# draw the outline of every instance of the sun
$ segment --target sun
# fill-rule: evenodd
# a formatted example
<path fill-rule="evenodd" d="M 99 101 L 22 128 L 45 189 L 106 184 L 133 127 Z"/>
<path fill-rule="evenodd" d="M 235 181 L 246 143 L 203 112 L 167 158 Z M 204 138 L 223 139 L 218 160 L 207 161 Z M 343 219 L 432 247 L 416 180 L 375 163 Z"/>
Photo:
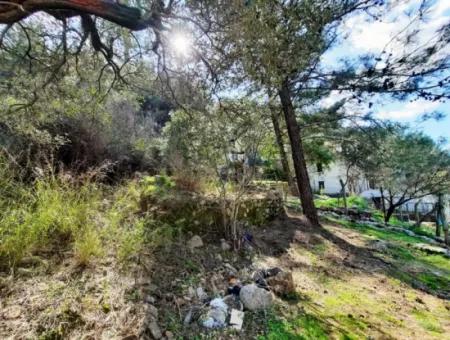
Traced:
<path fill-rule="evenodd" d="M 183 33 L 179 32 L 175 33 L 174 33 L 173 37 L 170 39 L 170 43 L 171 47 L 175 53 L 181 56 L 188 56 L 191 50 L 192 45 L 191 38 L 187 35 Z"/>

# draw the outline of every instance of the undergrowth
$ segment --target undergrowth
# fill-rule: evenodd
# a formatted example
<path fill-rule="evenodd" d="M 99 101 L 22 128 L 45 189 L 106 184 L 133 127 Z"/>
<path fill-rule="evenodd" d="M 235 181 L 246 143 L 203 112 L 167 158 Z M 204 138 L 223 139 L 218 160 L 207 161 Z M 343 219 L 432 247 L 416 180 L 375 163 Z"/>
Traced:
<path fill-rule="evenodd" d="M 7 202 L 5 202 L 7 196 L 3 191 L 0 196 L 3 208 L 0 214 L 0 262 L 2 266 L 13 267 L 19 263 L 23 257 L 34 252 L 55 252 L 64 250 L 66 245 L 75 244 L 75 251 L 81 262 L 86 262 L 90 256 L 101 252 L 100 243 L 94 231 L 96 214 L 100 201 L 100 191 L 95 184 L 75 185 L 60 179 L 51 177 L 44 179 L 40 179 L 26 187 L 20 183 L 16 184 L 23 189 Z"/>

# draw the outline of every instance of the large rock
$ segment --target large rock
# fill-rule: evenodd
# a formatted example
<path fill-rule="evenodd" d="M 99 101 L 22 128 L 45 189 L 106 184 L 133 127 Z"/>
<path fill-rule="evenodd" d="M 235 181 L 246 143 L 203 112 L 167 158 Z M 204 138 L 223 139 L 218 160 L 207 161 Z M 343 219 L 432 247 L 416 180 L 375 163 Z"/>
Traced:
<path fill-rule="evenodd" d="M 286 296 L 295 293 L 295 287 L 292 274 L 291 272 L 286 272 L 282 271 L 274 276 L 270 277 L 266 279 L 267 283 L 273 292 L 279 296 Z"/>
<path fill-rule="evenodd" d="M 250 284 L 242 287 L 240 291 L 240 298 L 245 308 L 249 310 L 254 311 L 261 310 L 269 308 L 272 304 L 273 297 L 271 293 L 263 288 L 259 288 L 256 284 Z"/>

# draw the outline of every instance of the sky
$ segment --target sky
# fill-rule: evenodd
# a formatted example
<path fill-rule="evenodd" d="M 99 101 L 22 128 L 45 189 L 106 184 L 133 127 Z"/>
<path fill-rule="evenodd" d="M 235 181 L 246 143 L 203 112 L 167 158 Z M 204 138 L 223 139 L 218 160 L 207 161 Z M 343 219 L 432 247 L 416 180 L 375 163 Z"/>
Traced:
<path fill-rule="evenodd" d="M 392 38 L 401 32 L 419 27 L 415 24 L 408 27 L 411 18 L 407 16 L 411 9 L 418 5 L 419 0 L 409 0 L 407 1 L 399 1 L 400 5 L 391 10 L 388 15 L 384 17 L 382 21 L 367 21 L 367 17 L 363 15 L 355 16 L 346 20 L 341 29 L 341 33 L 346 36 L 344 43 L 329 51 L 324 57 L 323 62 L 331 65 L 341 58 L 354 56 L 366 53 L 380 53 L 387 44 L 389 52 L 399 54 L 404 52 L 404 45 Z M 421 99 L 412 102 L 408 101 L 402 102 L 384 99 L 375 102 L 371 110 L 377 118 L 388 119 L 410 124 L 415 128 L 424 132 L 436 140 L 442 137 L 450 139 L 450 102 L 444 103 L 431 102 Z M 431 39 L 437 28 L 446 23 L 450 25 L 450 0 L 434 0 L 426 16 L 426 20 L 418 37 L 424 41 Z M 424 113 L 443 112 L 447 116 L 440 121 L 430 120 L 422 122 L 420 118 Z M 324 102 L 328 104 L 334 102 L 333 98 L 328 98 Z M 335 93 L 330 97 L 339 98 L 339 94 Z M 450 53 L 450 48 L 446 52 Z M 446 145 L 450 147 L 450 142 Z"/>

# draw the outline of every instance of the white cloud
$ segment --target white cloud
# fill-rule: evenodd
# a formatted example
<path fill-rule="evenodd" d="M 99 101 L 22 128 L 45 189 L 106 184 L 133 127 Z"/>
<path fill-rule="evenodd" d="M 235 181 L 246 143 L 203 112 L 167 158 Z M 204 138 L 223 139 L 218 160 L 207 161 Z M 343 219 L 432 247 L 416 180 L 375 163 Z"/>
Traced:
<path fill-rule="evenodd" d="M 405 49 L 404 44 L 397 38 L 402 37 L 416 29 L 420 28 L 421 32 L 414 37 L 421 42 L 426 42 L 433 38 L 437 29 L 439 28 L 450 20 L 450 0 L 439 0 L 431 7 L 426 16 L 427 22 L 423 23 L 416 21 L 410 26 L 411 18 L 407 14 L 408 9 L 416 8 L 420 2 L 419 0 L 411 0 L 391 8 L 381 21 L 367 21 L 367 17 L 363 14 L 352 17 L 346 21 L 343 28 L 348 34 L 348 43 L 356 50 L 363 52 L 371 52 L 375 53 L 380 52 L 388 45 L 388 52 L 395 54 L 401 54 Z"/>
<path fill-rule="evenodd" d="M 404 120 L 416 118 L 422 114 L 431 112 L 437 109 L 440 103 L 436 102 L 432 102 L 424 100 L 418 100 L 413 102 L 409 102 L 405 104 L 400 108 L 396 109 L 381 111 L 375 115 L 379 118 L 385 119 Z"/>

